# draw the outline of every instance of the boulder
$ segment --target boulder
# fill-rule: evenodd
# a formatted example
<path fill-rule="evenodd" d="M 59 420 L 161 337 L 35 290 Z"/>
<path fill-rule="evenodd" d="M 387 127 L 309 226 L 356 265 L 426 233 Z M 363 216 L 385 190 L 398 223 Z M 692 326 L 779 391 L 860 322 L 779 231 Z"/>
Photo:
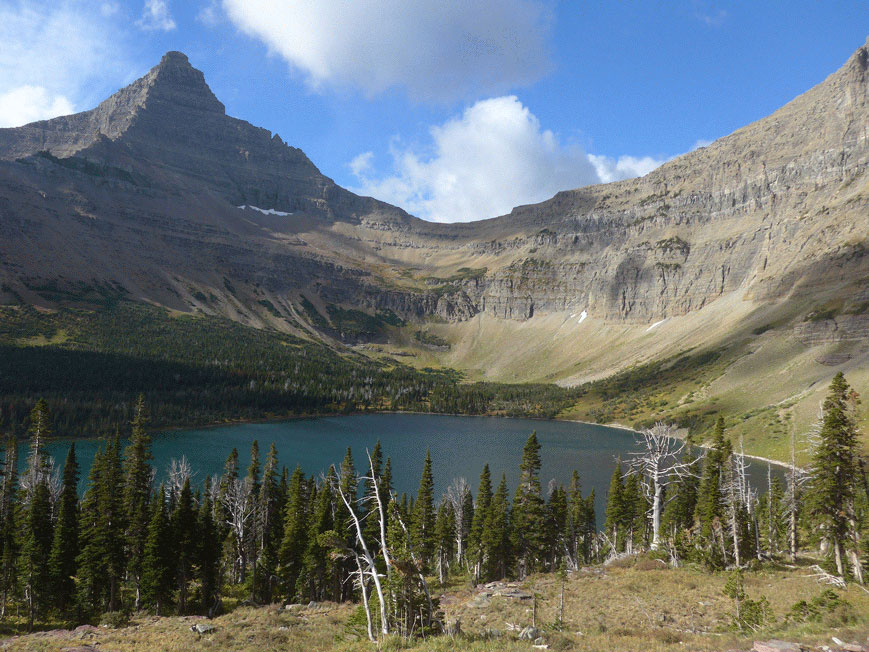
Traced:
<path fill-rule="evenodd" d="M 805 652 L 806 648 L 796 643 L 788 642 L 774 639 L 775 640 L 763 641 L 755 641 L 751 652 Z"/>
<path fill-rule="evenodd" d="M 527 626 L 520 632 L 519 637 L 520 640 L 524 640 L 533 641 L 539 637 L 541 633 L 539 629 L 535 627 Z"/>
<path fill-rule="evenodd" d="M 217 628 L 213 625 L 207 624 L 201 624 L 198 623 L 190 627 L 190 630 L 200 635 L 212 632 Z"/>

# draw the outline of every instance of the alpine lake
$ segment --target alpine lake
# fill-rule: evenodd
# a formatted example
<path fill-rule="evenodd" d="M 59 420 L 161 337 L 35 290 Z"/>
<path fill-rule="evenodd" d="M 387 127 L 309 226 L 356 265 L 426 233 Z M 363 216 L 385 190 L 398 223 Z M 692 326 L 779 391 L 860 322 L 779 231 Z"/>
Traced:
<path fill-rule="evenodd" d="M 583 495 L 595 490 L 597 520 L 602 523 L 608 486 L 617 458 L 627 460 L 632 452 L 639 451 L 635 432 L 625 429 L 577 422 L 497 417 L 477 417 L 390 413 L 296 419 L 279 422 L 242 424 L 152 433 L 152 451 L 157 483 L 166 477 L 171 461 L 185 456 L 193 469 L 192 485 L 200 487 L 207 476 L 218 477 L 232 448 L 238 449 L 240 474 L 246 473 L 252 442 L 258 441 L 261 465 L 272 441 L 278 452 L 280 467 L 286 466 L 292 471 L 298 464 L 306 474 L 318 476 L 334 464 L 337 469 L 350 446 L 357 471 L 366 472 L 368 465 L 366 454 L 380 440 L 385 458 L 391 458 L 394 489 L 416 495 L 427 449 L 431 454 L 436 496 L 441 496 L 455 477 L 467 479 L 475 496 L 482 467 L 488 462 L 495 487 L 504 473 L 512 493 L 518 481 L 522 448 L 532 431 L 536 431 L 541 448 L 541 482 L 545 495 L 551 480 L 567 486 L 575 469 L 579 473 Z M 99 439 L 80 439 L 75 442 L 81 476 L 80 488 L 83 492 L 94 455 L 105 442 Z M 752 485 L 765 492 L 767 481 L 767 462 L 748 460 Z M 56 438 L 45 446 L 60 470 L 72 440 Z M 26 456 L 25 442 L 21 442 L 20 457 Z M 782 474 L 782 467 L 773 466 L 773 473 Z"/>

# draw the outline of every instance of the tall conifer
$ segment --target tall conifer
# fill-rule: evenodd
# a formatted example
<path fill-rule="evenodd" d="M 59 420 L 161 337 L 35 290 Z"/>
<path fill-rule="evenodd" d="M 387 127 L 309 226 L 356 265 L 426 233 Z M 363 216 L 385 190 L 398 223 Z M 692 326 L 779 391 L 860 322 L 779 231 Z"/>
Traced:
<path fill-rule="evenodd" d="M 14 595 L 17 579 L 18 531 L 16 513 L 18 491 L 17 456 L 17 441 L 14 435 L 10 435 L 6 441 L 3 465 L 2 488 L 0 492 L 0 549 L 2 553 L 0 557 L 0 617 L 5 617 L 9 596 Z"/>
<path fill-rule="evenodd" d="M 492 486 L 489 465 L 485 464 L 481 474 L 476 498 L 468 541 L 468 557 L 474 565 L 474 572 L 476 579 L 479 579 L 483 557 L 482 540 L 482 535 L 492 498 Z"/>
<path fill-rule="evenodd" d="M 194 566 L 197 556 L 197 541 L 198 537 L 196 512 L 194 508 L 189 478 L 185 482 L 179 494 L 170 518 L 169 531 L 172 543 L 174 570 L 178 595 L 178 615 L 187 615 L 189 587 L 194 575 Z"/>
<path fill-rule="evenodd" d="M 51 551 L 49 559 L 53 605 L 62 613 L 67 613 L 74 602 L 75 587 L 74 578 L 77 573 L 77 559 L 79 548 L 78 477 L 79 473 L 74 441 L 71 445 L 64 465 L 61 492 L 58 500 L 57 515 Z"/>
<path fill-rule="evenodd" d="M 415 503 L 411 529 L 411 540 L 414 548 L 424 568 L 428 569 L 433 556 L 435 545 L 435 524 L 436 516 L 434 506 L 434 484 L 430 451 L 427 450 L 417 496 Z"/>
<path fill-rule="evenodd" d="M 26 507 L 20 557 L 22 577 L 28 614 L 29 630 L 32 630 L 36 618 L 45 612 L 51 593 L 51 577 L 49 571 L 49 559 L 53 536 L 51 513 L 51 500 L 47 480 L 41 480 L 32 488 L 30 500 Z"/>
<path fill-rule="evenodd" d="M 142 564 L 142 604 L 153 608 L 157 615 L 164 615 L 167 611 L 171 598 L 174 582 L 174 565 L 171 533 L 166 503 L 164 487 L 161 486 L 154 503 L 148 529 Z"/>
<path fill-rule="evenodd" d="M 858 454 L 859 438 L 854 409 L 857 397 L 840 371 L 833 379 L 828 395 L 823 404 L 823 416 L 818 445 L 815 450 L 810 500 L 810 512 L 827 542 L 838 574 L 845 575 L 847 567 L 857 581 L 862 582 L 863 575 L 860 555 L 860 535 L 855 505 L 858 483 L 861 479 Z"/>
<path fill-rule="evenodd" d="M 542 552 L 545 547 L 545 504 L 542 496 L 539 475 L 541 465 L 540 446 L 535 431 L 530 435 L 523 449 L 519 481 L 513 503 L 511 518 L 512 527 L 511 534 L 512 551 L 518 564 L 518 573 L 521 580 L 529 573 L 542 569 Z"/>
<path fill-rule="evenodd" d="M 707 539 L 711 539 L 712 535 L 713 524 L 724 516 L 723 484 L 725 468 L 732 453 L 732 444 L 725 438 L 724 418 L 719 416 L 714 429 L 712 447 L 708 450 L 705 456 L 702 475 L 698 491 L 696 509 L 696 517 L 700 525 L 702 536 Z"/>
<path fill-rule="evenodd" d="M 125 472 L 123 499 L 127 526 L 126 531 L 127 554 L 129 559 L 128 569 L 135 585 L 135 608 L 140 607 L 140 588 L 141 566 L 149 520 L 149 502 L 152 491 L 151 482 L 152 476 L 150 438 L 146 431 L 148 419 L 144 396 L 140 394 L 135 405 L 130 440 L 125 452 L 124 466 Z"/>
<path fill-rule="evenodd" d="M 307 547 L 309 495 L 307 489 L 307 483 L 300 466 L 297 466 L 292 475 L 289 482 L 288 495 L 284 519 L 284 531 L 279 554 L 279 563 L 281 579 L 286 589 L 286 597 L 291 599 L 296 595 L 297 583 L 302 567 L 303 557 Z"/>
<path fill-rule="evenodd" d="M 488 508 L 481 538 L 483 565 L 482 575 L 485 582 L 504 578 L 507 574 L 512 562 L 510 546 L 510 524 L 509 501 L 506 478 L 504 474 Z"/>
<path fill-rule="evenodd" d="M 621 461 L 618 460 L 612 475 L 607 496 L 606 517 L 604 530 L 616 552 L 621 552 L 625 546 L 624 527 L 627 511 L 627 507 L 625 503 L 623 475 Z"/>

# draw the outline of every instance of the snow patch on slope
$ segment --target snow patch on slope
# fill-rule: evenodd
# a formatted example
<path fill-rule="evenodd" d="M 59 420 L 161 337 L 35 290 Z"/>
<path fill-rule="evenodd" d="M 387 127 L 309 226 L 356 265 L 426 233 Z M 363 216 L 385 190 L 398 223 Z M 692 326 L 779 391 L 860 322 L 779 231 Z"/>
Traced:
<path fill-rule="evenodd" d="M 654 329 L 668 320 L 668 318 L 664 319 L 654 323 L 647 328 L 645 332 L 648 332 Z"/>
<path fill-rule="evenodd" d="M 259 212 L 266 215 L 283 216 L 289 216 L 294 214 L 289 212 L 278 211 L 274 209 L 264 209 L 251 205 L 242 205 L 237 207 L 243 210 L 247 209 L 251 209 Z"/>
<path fill-rule="evenodd" d="M 583 310 L 580 315 L 577 323 L 580 324 L 587 318 L 587 311 Z"/>

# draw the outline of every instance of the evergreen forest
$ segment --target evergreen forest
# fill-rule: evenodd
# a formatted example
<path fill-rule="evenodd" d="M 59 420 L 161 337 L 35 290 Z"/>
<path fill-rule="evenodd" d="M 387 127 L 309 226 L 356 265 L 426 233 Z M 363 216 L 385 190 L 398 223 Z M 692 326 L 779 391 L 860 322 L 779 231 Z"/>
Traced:
<path fill-rule="evenodd" d="M 867 475 L 859 456 L 855 408 L 859 398 L 840 373 L 832 382 L 816 429 L 794 445 L 810 447 L 812 465 L 788 469 L 784 482 L 771 475 L 766 487 L 751 487 L 740 446 L 728 438 L 723 418 L 715 425 L 713 445 L 700 454 L 673 437 L 671 428 L 660 423 L 638 434 L 636 449 L 623 460 L 614 460 L 605 515 L 595 515 L 593 492 L 584 493 L 577 473 L 567 486 L 542 482 L 540 443 L 532 432 L 522 450 L 518 487 L 508 488 L 503 472 L 483 466 L 476 488 L 462 478 L 453 479 L 443 496 L 435 496 L 431 460 L 427 452 L 416 495 L 397 494 L 392 485 L 391 459 L 378 443 L 372 450 L 351 451 L 317 477 L 282 464 L 273 445 L 263 452 L 255 441 L 248 455 L 233 449 L 221 475 L 194 486 L 192 469 L 183 460 L 173 465 L 165 483 L 155 486 L 151 463 L 149 408 L 144 395 L 135 400 L 127 447 L 121 450 L 119 433 L 105 439 L 93 463 L 83 495 L 77 493 L 79 466 L 74 445 L 58 469 L 43 449 L 54 428 L 49 403 L 38 399 L 27 417 L 27 445 L 7 436 L 0 478 L 0 617 L 33 628 L 48 622 L 119 624 L 135 613 L 213 616 L 242 604 L 357 602 L 359 625 L 371 640 L 397 635 L 407 638 L 440 634 L 444 630 L 437 590 L 453 577 L 464 577 L 476 584 L 537 573 L 573 571 L 643 551 L 667 566 L 691 565 L 709 572 L 733 571 L 728 586 L 746 627 L 762 626 L 766 611 L 763 602 L 746 599 L 740 572 L 768 562 L 792 562 L 807 554 L 818 559 L 818 572 L 838 582 L 862 584 L 869 556 Z M 27 458 L 23 472 L 17 472 L 19 454 Z"/>

